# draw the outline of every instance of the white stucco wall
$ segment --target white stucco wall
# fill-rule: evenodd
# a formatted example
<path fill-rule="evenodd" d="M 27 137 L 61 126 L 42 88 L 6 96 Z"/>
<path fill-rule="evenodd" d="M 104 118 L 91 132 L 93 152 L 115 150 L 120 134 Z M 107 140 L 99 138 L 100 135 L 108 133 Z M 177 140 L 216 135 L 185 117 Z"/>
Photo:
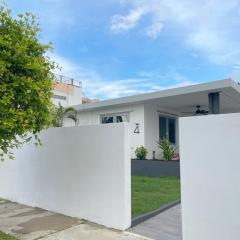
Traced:
<path fill-rule="evenodd" d="M 129 113 L 130 133 L 131 141 L 131 157 L 135 159 L 135 151 L 136 147 L 141 145 L 145 145 L 145 141 L 144 134 L 145 133 L 144 126 L 145 128 L 144 121 L 144 105 L 142 104 L 136 104 L 138 105 L 134 105 L 115 107 L 111 107 L 99 110 L 94 110 L 83 112 L 79 112 L 78 117 L 78 123 L 80 126 L 83 125 L 100 124 L 101 115 L 104 114 L 120 113 L 127 112 Z M 136 123 L 139 123 L 139 127 L 140 133 L 134 133 L 134 131 L 136 127 Z"/>
<path fill-rule="evenodd" d="M 21 203 L 46 209 L 71 216 L 81 218 L 116 229 L 125 229 L 131 226 L 131 196 L 130 149 L 129 124 L 114 124 L 74 127 L 49 129 L 41 134 L 43 146 L 36 148 L 33 144 L 24 146 L 22 149 L 17 150 L 14 161 L 7 160 L 0 164 L 0 197 Z"/>
<path fill-rule="evenodd" d="M 159 118 L 160 114 L 162 116 L 171 117 L 176 119 L 176 144 L 173 146 L 176 148 L 176 152 L 178 152 L 179 148 L 178 129 L 178 120 L 177 113 L 172 111 L 168 109 L 163 109 L 156 104 L 154 103 L 149 102 L 144 104 L 144 122 L 145 136 L 144 134 L 145 140 L 145 145 L 148 151 L 148 155 L 147 157 L 151 159 L 153 156 L 153 151 L 157 152 L 156 153 L 156 158 L 160 159 L 161 157 L 161 153 L 160 148 L 159 148 L 157 143 L 159 142 Z"/>
<path fill-rule="evenodd" d="M 183 240 L 225 240 L 227 239 L 236 240 L 240 239 L 240 222 L 239 218 L 240 214 L 240 189 L 239 185 L 240 179 L 240 151 L 239 147 L 240 125 L 240 113 L 236 114 L 214 115 L 184 118 L 180 118 L 180 144 L 181 166 L 182 202 L 183 226 Z"/>

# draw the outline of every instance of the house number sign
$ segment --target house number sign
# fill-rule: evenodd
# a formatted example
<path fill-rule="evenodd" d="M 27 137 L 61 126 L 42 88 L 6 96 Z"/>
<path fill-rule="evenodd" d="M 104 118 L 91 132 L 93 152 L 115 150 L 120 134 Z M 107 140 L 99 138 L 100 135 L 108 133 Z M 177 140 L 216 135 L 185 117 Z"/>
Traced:
<path fill-rule="evenodd" d="M 136 123 L 136 124 L 135 128 L 134 133 L 139 134 L 140 133 L 139 124 L 140 123 Z"/>

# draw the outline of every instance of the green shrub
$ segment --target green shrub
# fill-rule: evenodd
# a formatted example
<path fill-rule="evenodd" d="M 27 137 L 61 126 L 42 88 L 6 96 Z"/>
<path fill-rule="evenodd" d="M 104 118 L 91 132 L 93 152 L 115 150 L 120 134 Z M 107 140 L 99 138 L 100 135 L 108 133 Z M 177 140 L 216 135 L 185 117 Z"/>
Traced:
<path fill-rule="evenodd" d="M 137 159 L 142 160 L 146 159 L 146 157 L 148 153 L 147 149 L 143 146 L 138 146 L 140 147 L 137 147 L 135 151 L 135 156 L 136 154 Z"/>
<path fill-rule="evenodd" d="M 161 140 L 158 144 L 159 144 L 159 147 L 162 151 L 162 159 L 168 161 L 173 159 L 171 158 L 173 158 L 175 154 L 175 150 L 173 146 L 171 145 L 167 139 L 165 139 Z"/>

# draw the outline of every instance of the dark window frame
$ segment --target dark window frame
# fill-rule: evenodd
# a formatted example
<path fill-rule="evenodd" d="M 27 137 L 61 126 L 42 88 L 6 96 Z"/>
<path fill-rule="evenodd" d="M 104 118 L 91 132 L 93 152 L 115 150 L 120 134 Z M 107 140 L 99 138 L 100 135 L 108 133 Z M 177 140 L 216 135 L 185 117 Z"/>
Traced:
<path fill-rule="evenodd" d="M 52 97 L 52 98 L 60 100 L 66 100 L 67 99 L 66 96 L 65 96 L 54 94 Z"/>
<path fill-rule="evenodd" d="M 100 117 L 100 123 L 103 124 L 107 124 L 111 122 L 103 122 L 103 119 L 107 117 L 109 118 L 111 117 L 113 118 L 113 122 L 110 123 L 120 123 L 121 121 L 119 121 L 121 119 L 118 117 L 122 117 L 122 120 L 124 119 L 123 116 L 125 116 L 127 120 L 128 121 L 123 121 L 121 122 L 129 122 L 129 112 L 119 112 L 121 113 L 117 113 L 101 114 Z"/>
<path fill-rule="evenodd" d="M 166 138 L 172 145 L 176 145 L 177 143 L 177 119 L 174 117 L 164 115 L 160 114 L 159 117 L 159 138 L 160 142 L 163 138 Z M 169 134 L 169 120 L 173 120 L 174 122 L 174 141 L 169 141 L 171 140 Z M 161 118 L 166 120 L 165 134 L 164 135 L 161 131 L 160 120 Z"/>

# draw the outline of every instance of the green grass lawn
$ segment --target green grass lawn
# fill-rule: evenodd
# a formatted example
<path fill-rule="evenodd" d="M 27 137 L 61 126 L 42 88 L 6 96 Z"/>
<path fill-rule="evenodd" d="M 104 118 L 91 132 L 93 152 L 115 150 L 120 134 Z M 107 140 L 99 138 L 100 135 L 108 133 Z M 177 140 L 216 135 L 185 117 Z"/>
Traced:
<path fill-rule="evenodd" d="M 0 240 L 18 240 L 16 238 L 4 233 L 0 231 Z"/>
<path fill-rule="evenodd" d="M 135 217 L 144 213 L 155 210 L 164 205 L 180 198 L 180 179 L 177 177 L 150 177 L 136 176 L 132 176 L 132 216 Z"/>

